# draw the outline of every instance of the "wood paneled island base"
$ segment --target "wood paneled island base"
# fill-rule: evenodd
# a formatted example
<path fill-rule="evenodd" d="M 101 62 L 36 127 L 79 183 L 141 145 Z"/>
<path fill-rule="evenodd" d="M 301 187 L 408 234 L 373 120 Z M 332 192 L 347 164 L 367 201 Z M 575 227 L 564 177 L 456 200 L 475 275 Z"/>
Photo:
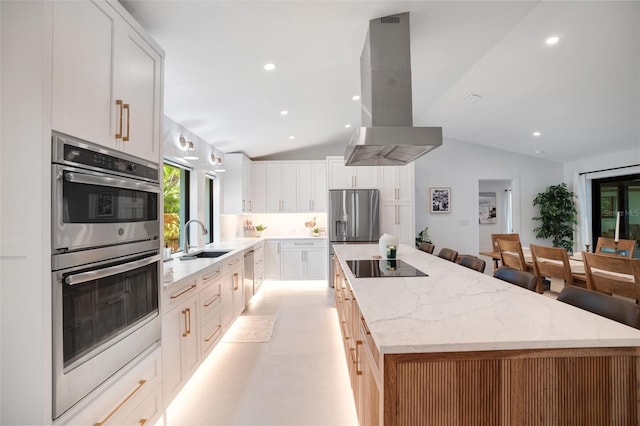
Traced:
<path fill-rule="evenodd" d="M 383 413 L 384 425 L 412 426 L 419 425 L 598 425 L 640 425 L 638 414 L 638 372 L 639 352 L 637 348 L 582 348 L 576 349 L 446 353 L 392 354 L 384 355 L 384 390 Z"/>

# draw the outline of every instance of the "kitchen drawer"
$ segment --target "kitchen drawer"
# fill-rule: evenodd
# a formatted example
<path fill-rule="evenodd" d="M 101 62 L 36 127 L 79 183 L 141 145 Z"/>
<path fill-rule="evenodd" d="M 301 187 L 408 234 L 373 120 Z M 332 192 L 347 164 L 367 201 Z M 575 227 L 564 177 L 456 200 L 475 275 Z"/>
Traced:
<path fill-rule="evenodd" d="M 200 281 L 199 285 L 202 289 L 214 283 L 218 278 L 220 278 L 222 274 L 222 261 L 213 266 L 202 271 L 202 273 L 200 277 Z"/>
<path fill-rule="evenodd" d="M 234 270 L 239 267 L 243 267 L 244 250 L 228 258 L 223 261 L 222 269 L 223 275 Z"/>
<path fill-rule="evenodd" d="M 293 239 L 289 240 L 282 240 L 282 249 L 299 249 L 322 248 L 327 248 L 327 243 L 326 239 Z"/>
<path fill-rule="evenodd" d="M 222 335 L 222 312 L 221 308 L 217 308 L 213 312 L 207 320 L 202 323 L 200 337 L 201 335 L 201 358 L 204 359 L 206 355 L 219 340 Z"/>
<path fill-rule="evenodd" d="M 177 306 L 190 297 L 196 294 L 198 290 L 197 282 L 197 278 L 188 278 L 163 289 L 163 307 L 162 305 L 163 312 L 167 312 L 175 306 Z"/>
<path fill-rule="evenodd" d="M 201 319 L 204 321 L 221 303 L 221 284 L 220 280 L 216 280 L 215 282 L 204 289 L 199 294 L 201 310 Z"/>
<path fill-rule="evenodd" d="M 102 385 L 62 416 L 58 418 L 54 424 L 76 424 L 105 425 L 138 424 L 143 419 L 147 419 L 147 424 L 153 424 L 158 419 L 162 412 L 161 375 L 161 350 L 159 344 L 155 344 L 145 352 L 109 379 Z M 148 408 L 154 405 L 154 409 Z"/>

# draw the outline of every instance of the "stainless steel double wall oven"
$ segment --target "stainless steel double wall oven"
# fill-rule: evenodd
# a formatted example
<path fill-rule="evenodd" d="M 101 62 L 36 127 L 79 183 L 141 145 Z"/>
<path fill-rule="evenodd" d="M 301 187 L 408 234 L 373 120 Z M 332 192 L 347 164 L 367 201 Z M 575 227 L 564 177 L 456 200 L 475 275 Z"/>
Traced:
<path fill-rule="evenodd" d="M 54 132 L 52 136 L 52 263 L 53 407 L 53 418 L 58 417 L 151 345 L 160 340 L 159 287 L 161 272 L 159 209 L 161 201 L 158 165 L 66 135 Z"/>

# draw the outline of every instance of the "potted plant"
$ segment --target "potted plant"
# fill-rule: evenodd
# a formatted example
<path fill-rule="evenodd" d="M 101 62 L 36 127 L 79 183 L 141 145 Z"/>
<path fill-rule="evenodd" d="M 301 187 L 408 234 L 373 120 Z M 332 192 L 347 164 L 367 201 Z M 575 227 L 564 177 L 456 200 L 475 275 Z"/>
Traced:
<path fill-rule="evenodd" d="M 262 225 L 256 225 L 255 228 L 256 233 L 256 237 L 260 238 L 262 235 L 263 231 L 267 229 L 267 227 Z"/>
<path fill-rule="evenodd" d="M 415 239 L 416 248 L 417 247 L 423 242 L 432 243 L 431 238 L 430 240 L 429 230 L 428 226 L 423 229 L 423 230 L 419 232 Z"/>
<path fill-rule="evenodd" d="M 553 247 L 563 247 L 570 253 L 572 252 L 574 243 L 573 239 L 574 227 L 577 223 L 577 212 L 574 201 L 574 193 L 569 191 L 566 184 L 564 183 L 557 185 L 548 186 L 545 191 L 538 194 L 533 201 L 533 206 L 539 206 L 540 214 L 532 219 L 540 222 L 540 225 L 533 230 L 536 234 L 536 238 L 544 239 L 553 238 Z"/>
<path fill-rule="evenodd" d="M 318 237 L 320 232 L 320 229 L 318 227 L 314 227 L 316 228 L 313 228 L 313 235 L 314 237 Z"/>

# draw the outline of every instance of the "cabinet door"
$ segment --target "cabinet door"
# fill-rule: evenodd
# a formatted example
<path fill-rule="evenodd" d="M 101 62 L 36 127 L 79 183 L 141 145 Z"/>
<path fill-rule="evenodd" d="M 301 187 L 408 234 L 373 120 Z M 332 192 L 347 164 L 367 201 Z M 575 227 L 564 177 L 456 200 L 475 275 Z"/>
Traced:
<path fill-rule="evenodd" d="M 328 195 L 327 188 L 327 171 L 326 162 L 313 163 L 311 170 L 313 177 L 312 188 L 311 188 L 313 196 L 312 201 L 312 211 L 317 212 L 326 212 L 327 208 L 327 199 Z"/>
<path fill-rule="evenodd" d="M 52 125 L 53 129 L 112 148 L 116 147 L 112 124 L 112 106 L 111 102 L 112 80 L 112 56 L 115 27 L 114 12 L 108 5 L 85 2 L 56 1 L 52 3 L 53 10 L 52 89 Z"/>
<path fill-rule="evenodd" d="M 327 264 L 328 252 L 323 249 L 311 249 L 306 251 L 305 264 L 306 262 L 306 278 L 312 280 L 326 279 L 327 275 Z"/>
<path fill-rule="evenodd" d="M 233 274 L 229 273 L 222 278 L 221 285 L 222 313 L 222 324 L 225 331 L 231 323 L 234 317 L 234 291 Z"/>
<path fill-rule="evenodd" d="M 329 185 L 330 189 L 343 189 L 352 188 L 354 185 L 354 181 L 352 171 L 352 167 L 348 167 L 344 165 L 344 160 L 341 158 L 333 158 L 328 160 L 329 171 Z"/>
<path fill-rule="evenodd" d="M 282 188 L 282 193 L 283 207 L 282 212 L 296 212 L 297 204 L 297 169 L 295 163 L 281 163 L 282 171 L 282 180 L 281 184 Z"/>
<path fill-rule="evenodd" d="M 297 168 L 297 212 L 306 212 L 313 211 L 312 207 L 313 193 L 313 171 L 310 163 L 298 163 Z"/>
<path fill-rule="evenodd" d="M 148 43 L 131 28 L 125 22 L 118 26 L 118 35 L 114 51 L 114 129 L 122 131 L 121 149 L 133 155 L 155 162 L 159 162 L 160 118 L 160 75 L 161 57 Z M 117 100 L 123 101 L 123 108 L 116 104 Z"/>
<path fill-rule="evenodd" d="M 252 184 L 252 176 L 251 161 L 247 157 L 243 157 L 242 166 L 242 187 L 243 199 L 245 199 L 245 211 L 249 213 L 253 213 Z"/>
<path fill-rule="evenodd" d="M 266 183 L 267 205 L 267 211 L 271 213 L 277 213 L 282 211 L 282 182 L 281 167 L 279 163 L 268 163 L 266 166 Z"/>
<path fill-rule="evenodd" d="M 265 244 L 264 254 L 265 274 L 265 279 L 279 280 L 281 277 L 281 242 L 277 240 L 268 240 Z"/>
<path fill-rule="evenodd" d="M 322 212 L 326 211 L 327 186 L 326 181 L 326 162 L 310 162 L 308 163 L 299 163 L 297 166 L 297 212 Z"/>
<path fill-rule="evenodd" d="M 381 213 L 380 217 L 381 225 L 381 232 L 394 235 L 398 238 L 399 242 L 413 247 L 415 243 L 414 228 L 414 218 L 413 209 L 411 204 L 383 203 L 381 206 Z"/>
<path fill-rule="evenodd" d="M 251 197 L 252 204 L 251 208 L 253 213 L 263 213 L 267 211 L 267 197 L 266 174 L 266 163 L 254 162 L 253 161 L 251 175 L 252 180 L 251 191 Z"/>
<path fill-rule="evenodd" d="M 373 166 L 361 166 L 357 167 L 353 167 L 354 171 L 355 179 L 355 187 L 364 189 L 375 188 L 379 188 L 378 175 L 378 171 L 379 167 Z"/>
<path fill-rule="evenodd" d="M 243 280 L 243 274 L 241 268 L 231 274 L 233 293 L 233 309 L 234 317 L 238 316 L 244 311 L 245 307 L 244 289 Z"/>
<path fill-rule="evenodd" d="M 305 279 L 305 272 L 306 264 L 304 258 L 306 251 L 298 249 L 286 249 L 282 251 L 282 279 L 288 280 L 299 279 Z"/>

